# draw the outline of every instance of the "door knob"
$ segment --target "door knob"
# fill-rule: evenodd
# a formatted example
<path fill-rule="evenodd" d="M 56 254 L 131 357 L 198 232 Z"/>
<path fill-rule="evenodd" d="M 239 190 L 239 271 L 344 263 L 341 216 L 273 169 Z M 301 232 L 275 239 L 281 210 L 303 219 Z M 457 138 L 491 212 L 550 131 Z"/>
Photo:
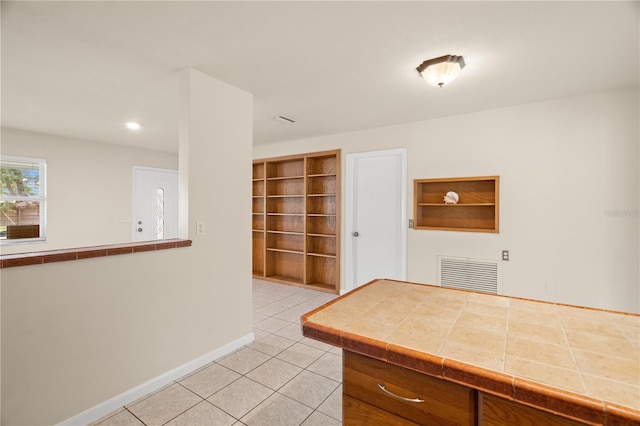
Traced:
<path fill-rule="evenodd" d="M 137 229 L 138 232 L 142 232 L 143 230 L 141 227 Z"/>
<path fill-rule="evenodd" d="M 359 235 L 360 234 L 356 231 L 351 234 L 355 237 L 358 237 Z"/>

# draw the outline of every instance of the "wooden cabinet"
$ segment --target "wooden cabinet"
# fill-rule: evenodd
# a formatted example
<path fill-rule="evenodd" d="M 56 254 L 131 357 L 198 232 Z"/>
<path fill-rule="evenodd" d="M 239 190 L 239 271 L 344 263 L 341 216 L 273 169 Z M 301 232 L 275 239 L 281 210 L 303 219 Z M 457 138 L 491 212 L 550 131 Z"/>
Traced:
<path fill-rule="evenodd" d="M 414 181 L 414 229 L 441 230 L 499 233 L 499 176 L 485 176 L 483 177 L 449 178 L 441 179 L 418 179 Z M 445 204 L 443 200 L 445 195 L 450 191 L 456 192 L 460 198 L 457 204 Z"/>
<path fill-rule="evenodd" d="M 253 273 L 256 277 L 333 292 L 339 292 L 339 254 L 340 150 L 258 160 L 253 163 Z"/>
<path fill-rule="evenodd" d="M 442 426 L 453 425 L 475 425 L 476 398 L 474 390 L 443 380 L 347 351 L 343 351 L 343 421 L 345 425 L 405 424 L 436 425 Z M 370 410 L 367 405 L 376 408 Z M 379 423 L 374 419 L 380 419 Z M 370 415 L 364 414 L 368 411 Z"/>
<path fill-rule="evenodd" d="M 419 424 L 410 421 L 402 417 L 398 416 L 345 394 L 343 394 L 343 425 L 347 426 L 350 425 L 374 426 L 378 425 L 383 426 L 419 426 Z"/>
<path fill-rule="evenodd" d="M 474 389 L 348 351 L 343 350 L 343 425 L 348 426 L 427 425 L 450 426 L 535 426 L 542 425 L 565 426 L 578 426 L 584 423 L 517 403 L 517 402 L 480 392 Z"/>
<path fill-rule="evenodd" d="M 559 426 L 573 426 L 584 425 L 584 423 L 564 418 L 554 414 L 546 412 L 511 401 L 501 398 L 480 392 L 479 397 L 478 426 L 509 426 L 513 425 L 526 426 L 550 425 Z"/>

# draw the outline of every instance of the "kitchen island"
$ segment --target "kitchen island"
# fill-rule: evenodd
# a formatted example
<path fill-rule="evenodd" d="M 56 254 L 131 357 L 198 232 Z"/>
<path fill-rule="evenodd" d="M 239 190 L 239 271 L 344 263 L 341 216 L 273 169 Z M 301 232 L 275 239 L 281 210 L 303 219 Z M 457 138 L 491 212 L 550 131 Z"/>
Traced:
<path fill-rule="evenodd" d="M 303 316 L 302 325 L 305 336 L 343 348 L 343 425 L 365 424 L 396 425 L 426 424 L 440 425 L 568 425 L 589 424 L 612 425 L 640 425 L 640 315 L 586 308 L 388 280 L 376 280 L 336 299 Z"/>

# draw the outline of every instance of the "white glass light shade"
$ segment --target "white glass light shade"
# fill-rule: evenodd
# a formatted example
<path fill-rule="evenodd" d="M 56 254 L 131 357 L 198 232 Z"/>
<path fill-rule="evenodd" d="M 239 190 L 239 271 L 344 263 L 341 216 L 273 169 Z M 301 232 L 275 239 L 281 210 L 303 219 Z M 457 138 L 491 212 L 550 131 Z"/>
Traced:
<path fill-rule="evenodd" d="M 441 87 L 456 79 L 465 65 L 464 60 L 461 56 L 449 55 L 425 61 L 417 69 L 428 84 Z"/>

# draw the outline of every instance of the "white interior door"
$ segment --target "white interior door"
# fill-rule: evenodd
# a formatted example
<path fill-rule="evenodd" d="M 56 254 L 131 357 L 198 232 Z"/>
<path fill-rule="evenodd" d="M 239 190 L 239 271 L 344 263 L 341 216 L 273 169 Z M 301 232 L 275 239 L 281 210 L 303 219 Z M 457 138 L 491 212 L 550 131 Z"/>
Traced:
<path fill-rule="evenodd" d="M 350 290 L 377 278 L 385 278 L 406 280 L 406 149 L 390 150 L 346 155 L 347 171 L 346 269 L 346 291 Z"/>
<path fill-rule="evenodd" d="M 162 239 L 178 238 L 179 227 L 178 218 L 179 205 L 178 200 L 179 187 L 178 182 L 178 172 L 174 170 L 159 169 L 135 166 L 134 170 L 133 241 L 146 241 Z"/>

